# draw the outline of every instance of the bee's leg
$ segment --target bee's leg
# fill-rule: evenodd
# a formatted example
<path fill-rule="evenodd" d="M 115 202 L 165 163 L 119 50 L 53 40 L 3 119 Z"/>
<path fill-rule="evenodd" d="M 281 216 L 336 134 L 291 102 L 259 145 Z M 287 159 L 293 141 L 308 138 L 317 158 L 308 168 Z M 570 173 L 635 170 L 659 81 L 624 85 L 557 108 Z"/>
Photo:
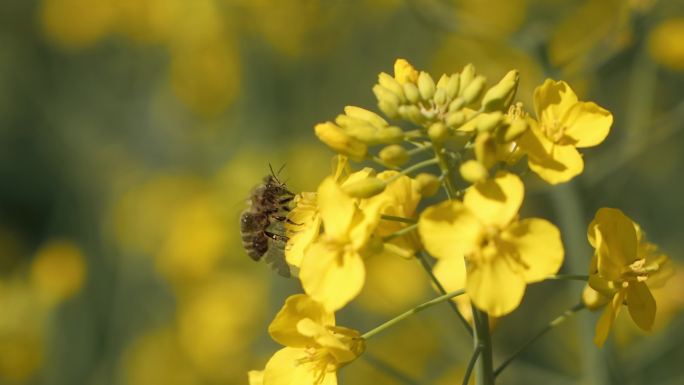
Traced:
<path fill-rule="evenodd" d="M 277 202 L 280 204 L 285 204 L 290 202 L 294 199 L 294 195 L 292 195 L 281 199 Z"/>
<path fill-rule="evenodd" d="M 268 231 L 266 231 L 264 232 L 266 236 L 274 240 L 275 241 L 279 241 L 286 242 L 290 239 L 288 237 L 283 235 L 279 234 L 272 233 Z"/>

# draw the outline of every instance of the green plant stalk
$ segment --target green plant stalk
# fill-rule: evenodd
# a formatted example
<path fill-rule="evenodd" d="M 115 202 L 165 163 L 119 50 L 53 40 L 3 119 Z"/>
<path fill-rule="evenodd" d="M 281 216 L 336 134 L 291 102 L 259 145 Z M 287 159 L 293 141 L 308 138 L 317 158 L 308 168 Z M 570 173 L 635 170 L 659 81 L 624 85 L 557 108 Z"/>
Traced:
<path fill-rule="evenodd" d="M 479 349 L 481 355 L 477 363 L 477 367 L 476 384 L 481 385 L 493 385 L 495 380 L 491 340 L 489 325 L 488 314 L 480 310 L 473 304 L 471 304 L 473 315 L 473 319 L 475 326 L 474 341 L 474 349 Z"/>
<path fill-rule="evenodd" d="M 522 345 L 493 372 L 496 378 L 509 364 L 517 358 L 520 354 L 541 337 L 549 331 L 563 322 L 579 311 L 586 308 L 586 307 L 582 302 L 565 311 L 562 315 L 561 315 L 550 322 L 541 330 Z"/>
<path fill-rule="evenodd" d="M 363 334 L 361 338 L 368 340 L 383 331 L 391 327 L 412 315 L 417 313 L 425 309 L 460 295 L 464 294 L 464 289 L 453 291 L 435 298 L 429 301 L 423 303 L 387 321 L 373 329 Z"/>
<path fill-rule="evenodd" d="M 556 275 L 549 276 L 544 280 L 571 280 L 578 281 L 587 282 L 589 277 L 587 275 L 567 274 L 558 274 Z"/>
<path fill-rule="evenodd" d="M 480 349 L 480 356 L 476 363 L 477 367 L 476 378 L 478 385 L 494 385 L 493 358 L 491 340 L 489 326 L 488 315 L 484 312 L 472 305 L 474 328 L 473 339 L 474 349 Z M 458 195 L 458 190 L 454 184 L 452 179 L 448 161 L 445 157 L 441 147 L 433 143 L 436 157 L 441 170 L 445 176 L 443 183 L 449 199 L 455 199 Z"/>
<path fill-rule="evenodd" d="M 469 361 L 465 371 L 464 376 L 462 383 L 463 385 L 467 385 L 469 382 L 472 372 L 481 352 L 481 347 L 477 347 L 473 353 Z"/>

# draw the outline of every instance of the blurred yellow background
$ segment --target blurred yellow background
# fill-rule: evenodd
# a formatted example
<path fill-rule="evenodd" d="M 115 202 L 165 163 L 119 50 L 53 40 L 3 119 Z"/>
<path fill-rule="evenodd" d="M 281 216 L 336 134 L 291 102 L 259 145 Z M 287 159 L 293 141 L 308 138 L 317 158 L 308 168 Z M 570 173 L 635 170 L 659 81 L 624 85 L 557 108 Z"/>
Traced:
<path fill-rule="evenodd" d="M 684 134 L 684 3 L 676 0 L 323 0 L 4 0 L 0 6 L 0 384 L 113 384 L 118 385 L 247 384 L 247 370 L 261 369 L 277 345 L 268 338 L 266 327 L 287 295 L 301 291 L 296 280 L 278 277 L 262 264 L 253 263 L 242 249 L 237 223 L 251 188 L 274 166 L 286 165 L 283 174 L 292 191 L 312 191 L 329 169 L 331 153 L 314 140 L 313 125 L 332 118 L 349 104 L 375 109 L 371 88 L 379 71 L 390 71 L 395 58 L 403 57 L 435 74 L 458 71 L 470 61 L 492 81 L 513 67 L 521 71 L 519 98 L 529 106 L 533 89 L 548 77 L 566 79 L 583 99 L 595 100 L 613 112 L 616 124 L 604 147 L 587 152 L 586 174 L 554 193 L 540 187 L 526 197 L 526 210 L 554 220 L 565 234 L 569 271 L 582 274 L 590 256 L 583 229 L 564 228 L 568 216 L 575 216 L 586 225 L 598 206 L 619 207 L 637 220 L 673 259 L 682 263 L 684 231 Z M 684 352 L 684 279 L 680 274 L 658 293 L 658 329 L 648 338 L 626 323 L 618 325 L 612 344 L 600 351 L 582 343 L 591 314 L 584 315 L 552 332 L 500 378 L 504 384 L 684 384 L 684 369 L 679 362 Z M 368 354 L 340 372 L 341 384 L 459 384 L 472 344 L 447 309 L 440 307 L 407 321 L 368 345 Z M 428 279 L 414 260 L 368 260 L 368 280 L 361 298 L 338 315 L 344 324 L 363 331 L 433 295 Z M 554 282 L 534 286 L 519 311 L 499 322 L 494 336 L 495 348 L 502 356 L 574 302 L 582 287 Z"/>

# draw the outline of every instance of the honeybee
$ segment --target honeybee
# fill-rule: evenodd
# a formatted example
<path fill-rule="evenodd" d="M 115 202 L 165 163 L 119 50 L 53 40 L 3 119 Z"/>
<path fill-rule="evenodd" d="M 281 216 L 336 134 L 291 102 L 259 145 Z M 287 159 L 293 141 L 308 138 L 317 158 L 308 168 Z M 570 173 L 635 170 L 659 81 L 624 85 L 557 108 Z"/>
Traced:
<path fill-rule="evenodd" d="M 290 276 L 289 267 L 285 261 L 283 255 L 284 246 L 288 239 L 285 235 L 279 234 L 283 227 L 283 222 L 287 221 L 287 213 L 290 209 L 288 205 L 294 198 L 295 194 L 288 190 L 284 182 L 279 180 L 276 174 L 271 167 L 271 173 L 264 178 L 262 183 L 254 188 L 248 201 L 250 205 L 240 216 L 240 228 L 243 246 L 248 255 L 255 261 L 259 261 L 266 255 L 265 261 L 282 276 Z"/>

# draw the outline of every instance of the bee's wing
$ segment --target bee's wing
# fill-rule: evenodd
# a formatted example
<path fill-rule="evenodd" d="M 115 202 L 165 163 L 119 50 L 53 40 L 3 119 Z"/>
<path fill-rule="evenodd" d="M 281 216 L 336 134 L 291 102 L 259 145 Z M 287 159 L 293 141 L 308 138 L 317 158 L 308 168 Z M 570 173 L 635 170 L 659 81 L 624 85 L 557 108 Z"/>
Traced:
<path fill-rule="evenodd" d="M 280 242 L 274 241 L 269 239 L 270 246 L 264 256 L 264 260 L 271 268 L 273 270 L 281 276 L 287 278 L 291 277 L 290 267 L 285 259 L 284 252 L 284 245 L 275 244 Z"/>

